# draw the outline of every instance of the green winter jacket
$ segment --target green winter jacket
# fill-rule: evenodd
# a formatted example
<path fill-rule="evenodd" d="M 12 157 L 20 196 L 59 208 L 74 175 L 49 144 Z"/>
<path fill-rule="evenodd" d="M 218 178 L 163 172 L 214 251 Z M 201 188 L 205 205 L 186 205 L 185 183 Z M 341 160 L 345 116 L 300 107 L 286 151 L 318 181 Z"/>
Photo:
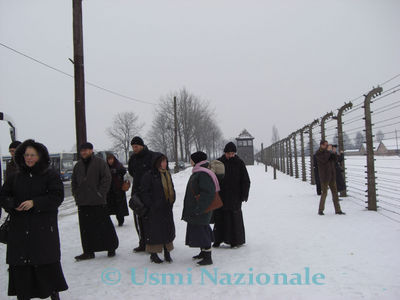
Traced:
<path fill-rule="evenodd" d="M 207 225 L 210 223 L 212 212 L 205 213 L 204 211 L 207 209 L 214 199 L 216 191 L 215 185 L 211 177 L 206 173 L 203 172 L 193 173 L 188 182 L 185 196 L 184 201 L 184 206 L 182 215 L 182 219 L 188 223 L 199 225 Z"/>

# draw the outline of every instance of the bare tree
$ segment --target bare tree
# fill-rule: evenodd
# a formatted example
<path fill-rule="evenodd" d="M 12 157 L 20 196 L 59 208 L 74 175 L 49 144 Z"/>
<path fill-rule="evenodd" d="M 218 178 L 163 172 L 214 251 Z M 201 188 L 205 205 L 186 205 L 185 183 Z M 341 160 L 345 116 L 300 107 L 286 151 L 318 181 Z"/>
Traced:
<path fill-rule="evenodd" d="M 383 141 L 384 139 L 384 134 L 380 129 L 376 134 L 376 141 L 379 143 Z"/>
<path fill-rule="evenodd" d="M 271 140 L 272 144 L 280 140 L 280 138 L 278 130 L 276 126 L 274 125 L 273 124 L 272 132 L 272 136 Z"/>
<path fill-rule="evenodd" d="M 354 140 L 354 144 L 355 148 L 360 149 L 362 145 L 365 141 L 365 139 L 363 134 L 360 130 L 359 132 L 357 132 Z"/>
<path fill-rule="evenodd" d="M 144 124 L 139 122 L 139 117 L 133 112 L 122 112 L 115 115 L 113 121 L 112 127 L 107 128 L 106 132 L 113 141 L 113 145 L 112 150 L 118 153 L 123 152 L 125 156 L 125 161 L 127 162 L 129 158 L 130 144 L 132 138 L 143 128 Z"/>
<path fill-rule="evenodd" d="M 153 148 L 157 150 L 162 151 L 168 155 L 172 155 L 174 150 L 174 137 L 173 133 L 174 129 L 174 121 L 173 98 L 177 96 L 178 140 L 178 152 L 180 152 L 180 159 L 188 162 L 191 150 L 202 150 L 208 152 L 210 156 L 215 157 L 217 146 L 222 138 L 222 133 L 216 121 L 214 112 L 210 110 L 209 103 L 202 100 L 189 92 L 186 88 L 182 88 L 177 92 L 171 93 L 161 98 L 150 132 L 148 137 Z"/>

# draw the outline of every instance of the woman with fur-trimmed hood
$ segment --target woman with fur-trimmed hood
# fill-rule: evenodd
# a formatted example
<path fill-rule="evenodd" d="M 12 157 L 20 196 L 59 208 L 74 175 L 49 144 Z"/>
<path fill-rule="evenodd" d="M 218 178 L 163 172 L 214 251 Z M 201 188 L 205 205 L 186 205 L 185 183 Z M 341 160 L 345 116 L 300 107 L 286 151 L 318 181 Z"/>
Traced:
<path fill-rule="evenodd" d="M 147 252 L 151 254 L 150 258 L 153 263 L 162 263 L 163 261 L 159 258 L 157 253 L 162 253 L 164 249 L 164 259 L 168 262 L 173 262 L 170 253 L 174 248 L 173 241 L 175 238 L 175 228 L 172 209 L 176 196 L 171 174 L 168 167 L 168 160 L 166 156 L 160 153 L 155 153 L 153 157 L 153 168 L 144 175 L 141 182 L 141 200 L 149 210 L 143 218 L 146 253 Z"/>
<path fill-rule="evenodd" d="M 57 217 L 58 209 L 64 198 L 64 187 L 59 175 L 50 167 L 50 160 L 48 150 L 44 145 L 28 139 L 18 147 L 15 154 L 15 161 L 19 170 L 7 179 L 0 193 L 0 205 L 10 214 L 9 232 L 6 261 L 9 266 L 9 281 L 8 296 L 16 296 L 20 299 L 43 298 L 59 299 L 58 293 L 68 289 L 63 273 L 60 261 L 61 255 Z"/>

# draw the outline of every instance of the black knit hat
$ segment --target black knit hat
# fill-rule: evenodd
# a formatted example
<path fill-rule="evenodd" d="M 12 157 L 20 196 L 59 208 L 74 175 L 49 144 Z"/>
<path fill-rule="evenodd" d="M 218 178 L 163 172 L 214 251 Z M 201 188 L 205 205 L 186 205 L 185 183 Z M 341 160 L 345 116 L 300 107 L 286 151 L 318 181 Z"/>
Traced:
<path fill-rule="evenodd" d="M 93 144 L 89 143 L 91 142 L 87 142 L 82 144 L 81 144 L 79 149 L 81 150 L 88 149 L 93 150 Z"/>
<path fill-rule="evenodd" d="M 9 149 L 15 149 L 22 143 L 19 141 L 14 141 L 9 145 Z"/>
<path fill-rule="evenodd" d="M 197 151 L 199 152 L 196 152 L 192 154 L 191 153 L 191 158 L 194 163 L 196 164 L 202 161 L 203 161 L 207 160 L 207 154 L 201 151 Z"/>
<path fill-rule="evenodd" d="M 144 142 L 142 138 L 138 136 L 135 136 L 131 141 L 131 145 L 137 145 L 144 146 Z"/>
<path fill-rule="evenodd" d="M 235 144 L 233 142 L 229 142 L 228 145 L 227 143 L 224 149 L 224 153 L 233 152 L 237 153 L 235 152 L 237 152 L 237 148 Z"/>

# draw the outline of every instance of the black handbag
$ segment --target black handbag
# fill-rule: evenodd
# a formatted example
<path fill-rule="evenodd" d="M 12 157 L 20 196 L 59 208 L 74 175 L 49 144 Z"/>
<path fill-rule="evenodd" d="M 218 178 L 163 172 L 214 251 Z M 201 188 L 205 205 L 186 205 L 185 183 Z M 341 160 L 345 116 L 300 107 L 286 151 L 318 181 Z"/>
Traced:
<path fill-rule="evenodd" d="M 146 215 L 148 210 L 148 209 L 143 203 L 137 194 L 134 194 L 129 201 L 129 206 L 138 216 L 142 217 Z"/>
<path fill-rule="evenodd" d="M 9 229 L 10 215 L 8 215 L 5 220 L 3 224 L 0 227 L 0 243 L 7 244 L 8 241 Z"/>

